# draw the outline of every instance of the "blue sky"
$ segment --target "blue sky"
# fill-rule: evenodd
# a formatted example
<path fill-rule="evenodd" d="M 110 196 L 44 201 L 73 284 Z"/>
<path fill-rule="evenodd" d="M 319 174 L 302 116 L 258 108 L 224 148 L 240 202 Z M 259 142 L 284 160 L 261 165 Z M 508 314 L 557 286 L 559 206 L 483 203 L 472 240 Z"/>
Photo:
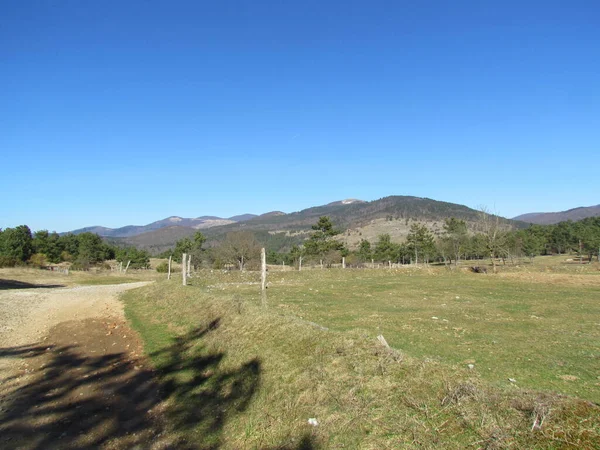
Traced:
<path fill-rule="evenodd" d="M 27 224 L 33 229 L 68 230 L 90 225 L 118 226 L 147 223 L 169 216 L 231 215 L 279 210 L 289 212 L 345 198 L 372 200 L 390 195 L 414 195 L 475 206 L 483 205 L 508 217 L 531 211 L 554 211 L 600 203 L 600 3 L 596 1 L 343 1 L 32 1 L 0 2 L 0 228 Z"/>

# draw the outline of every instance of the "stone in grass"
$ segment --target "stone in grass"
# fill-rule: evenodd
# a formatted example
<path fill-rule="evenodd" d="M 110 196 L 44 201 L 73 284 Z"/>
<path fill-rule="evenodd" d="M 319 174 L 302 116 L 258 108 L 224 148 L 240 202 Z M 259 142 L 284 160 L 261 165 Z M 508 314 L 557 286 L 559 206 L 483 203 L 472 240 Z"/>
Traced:
<path fill-rule="evenodd" d="M 308 421 L 309 424 L 313 426 L 318 426 L 318 422 L 316 418 L 309 418 Z"/>

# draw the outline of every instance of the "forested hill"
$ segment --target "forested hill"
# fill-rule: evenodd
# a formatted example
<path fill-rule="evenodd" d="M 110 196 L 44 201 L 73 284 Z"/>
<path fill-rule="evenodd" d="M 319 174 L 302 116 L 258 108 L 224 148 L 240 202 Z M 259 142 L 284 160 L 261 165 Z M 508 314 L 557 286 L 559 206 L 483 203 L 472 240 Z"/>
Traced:
<path fill-rule="evenodd" d="M 274 249 L 284 249 L 295 243 L 299 243 L 307 236 L 302 232 L 307 232 L 320 216 L 328 216 L 340 231 L 359 228 L 378 220 L 399 221 L 413 220 L 427 223 L 442 222 L 445 218 L 454 217 L 473 224 L 477 219 L 478 211 L 463 205 L 412 196 L 391 196 L 369 202 L 358 201 L 336 202 L 287 214 L 280 212 L 271 212 L 243 222 L 213 227 L 201 231 L 208 239 L 207 245 L 222 239 L 230 231 L 251 231 L 256 233 L 258 239 Z M 191 228 L 180 228 L 176 230 L 172 227 L 168 229 L 158 230 L 126 239 L 131 244 L 157 252 L 173 246 L 175 242 L 174 236 L 191 235 L 196 231 Z"/>
<path fill-rule="evenodd" d="M 426 221 L 438 221 L 448 217 L 454 217 L 468 221 L 475 221 L 479 212 L 464 205 L 411 196 L 391 196 L 369 202 L 355 201 L 351 203 L 335 202 L 327 205 L 314 207 L 297 212 L 286 214 L 265 214 L 242 223 L 231 224 L 206 230 L 207 235 L 224 233 L 224 231 L 243 230 L 298 230 L 307 229 L 318 220 L 319 216 L 329 216 L 339 229 L 346 229 L 363 225 L 377 218 L 412 219 Z"/>

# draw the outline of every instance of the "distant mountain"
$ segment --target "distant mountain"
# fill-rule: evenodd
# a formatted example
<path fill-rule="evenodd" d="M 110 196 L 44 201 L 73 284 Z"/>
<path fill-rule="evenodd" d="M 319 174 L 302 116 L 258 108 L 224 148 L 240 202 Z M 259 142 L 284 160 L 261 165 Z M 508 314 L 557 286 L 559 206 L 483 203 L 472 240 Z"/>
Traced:
<path fill-rule="evenodd" d="M 594 206 L 574 208 L 566 211 L 558 212 L 527 213 L 513 218 L 513 220 L 517 220 L 529 223 L 544 225 L 553 224 L 568 220 L 577 221 L 590 217 L 600 216 L 600 205 L 596 205 Z"/>
<path fill-rule="evenodd" d="M 320 216 L 329 216 L 336 227 L 344 233 L 339 237 L 353 249 L 363 237 L 373 241 L 380 234 L 387 233 L 398 242 L 405 238 L 412 223 L 416 221 L 427 224 L 434 233 L 441 233 L 444 219 L 450 217 L 454 217 L 465 220 L 472 228 L 477 220 L 479 212 L 463 205 L 410 196 L 391 196 L 369 202 L 358 200 L 343 200 L 287 214 L 280 211 L 275 211 L 251 218 L 243 222 L 237 222 L 219 226 L 215 226 L 201 230 L 208 240 L 207 246 L 214 245 L 223 239 L 228 232 L 237 231 L 251 231 L 271 250 L 286 251 L 294 244 L 300 244 L 308 235 Z M 155 232 L 142 234 L 133 239 L 126 239 L 130 243 L 140 247 L 150 249 L 154 252 L 166 250 L 175 244 L 173 230 L 161 230 Z M 178 223 L 179 233 L 191 235 L 195 229 L 183 227 Z M 513 226 L 525 225 L 504 219 L 507 224 Z M 158 251 L 157 240 L 161 243 Z"/>
<path fill-rule="evenodd" d="M 91 227 L 87 227 L 72 231 L 73 232 L 61 233 L 60 234 L 74 233 L 72 234 L 79 234 L 83 233 L 88 232 L 100 235 L 101 236 L 111 236 L 111 231 L 112 233 L 113 229 L 100 226 L 89 226 Z"/>
<path fill-rule="evenodd" d="M 193 235 L 196 231 L 196 229 L 189 227 L 173 225 L 123 239 L 123 244 L 132 245 L 138 248 L 147 250 L 154 254 L 162 252 L 174 246 L 175 242 L 183 238 Z"/>
<path fill-rule="evenodd" d="M 241 222 L 249 220 L 258 216 L 254 214 L 241 214 L 243 215 L 238 215 L 230 217 L 228 220 L 230 220 L 234 222 Z"/>
<path fill-rule="evenodd" d="M 135 236 L 152 231 L 174 226 L 187 227 L 194 229 L 203 229 L 245 221 L 258 216 L 252 214 L 244 214 L 225 219 L 214 216 L 203 216 L 195 218 L 184 218 L 177 216 L 173 216 L 141 226 L 130 225 L 114 229 L 100 226 L 95 226 L 87 227 L 71 231 L 71 233 L 76 234 L 87 232 L 92 232 L 104 237 L 111 237 L 115 238 L 120 237 L 125 238 Z"/>

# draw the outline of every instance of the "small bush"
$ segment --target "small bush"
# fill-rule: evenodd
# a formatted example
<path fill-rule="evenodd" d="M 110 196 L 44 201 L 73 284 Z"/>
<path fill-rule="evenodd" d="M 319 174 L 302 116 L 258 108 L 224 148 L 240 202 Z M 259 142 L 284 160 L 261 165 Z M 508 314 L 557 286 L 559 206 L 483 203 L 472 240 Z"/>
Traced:
<path fill-rule="evenodd" d="M 60 257 L 61 261 L 70 262 L 72 262 L 74 258 L 72 257 L 74 256 L 69 253 L 70 252 L 64 251 L 62 252 Z"/>
<path fill-rule="evenodd" d="M 0 268 L 3 267 L 14 267 L 16 264 L 16 259 L 7 256 L 1 255 L 0 256 Z"/>
<path fill-rule="evenodd" d="M 71 265 L 71 270 L 89 271 L 90 267 L 90 261 L 85 258 L 79 258 Z"/>
<path fill-rule="evenodd" d="M 159 273 L 168 273 L 168 262 L 165 261 L 156 266 L 156 271 Z M 175 269 L 172 264 L 171 271 L 171 273 L 177 272 L 181 271 L 179 269 Z"/>
<path fill-rule="evenodd" d="M 37 254 L 32 255 L 29 261 L 31 265 L 38 268 L 42 268 L 46 267 L 47 263 L 47 258 L 45 254 L 39 253 L 35 253 Z"/>

